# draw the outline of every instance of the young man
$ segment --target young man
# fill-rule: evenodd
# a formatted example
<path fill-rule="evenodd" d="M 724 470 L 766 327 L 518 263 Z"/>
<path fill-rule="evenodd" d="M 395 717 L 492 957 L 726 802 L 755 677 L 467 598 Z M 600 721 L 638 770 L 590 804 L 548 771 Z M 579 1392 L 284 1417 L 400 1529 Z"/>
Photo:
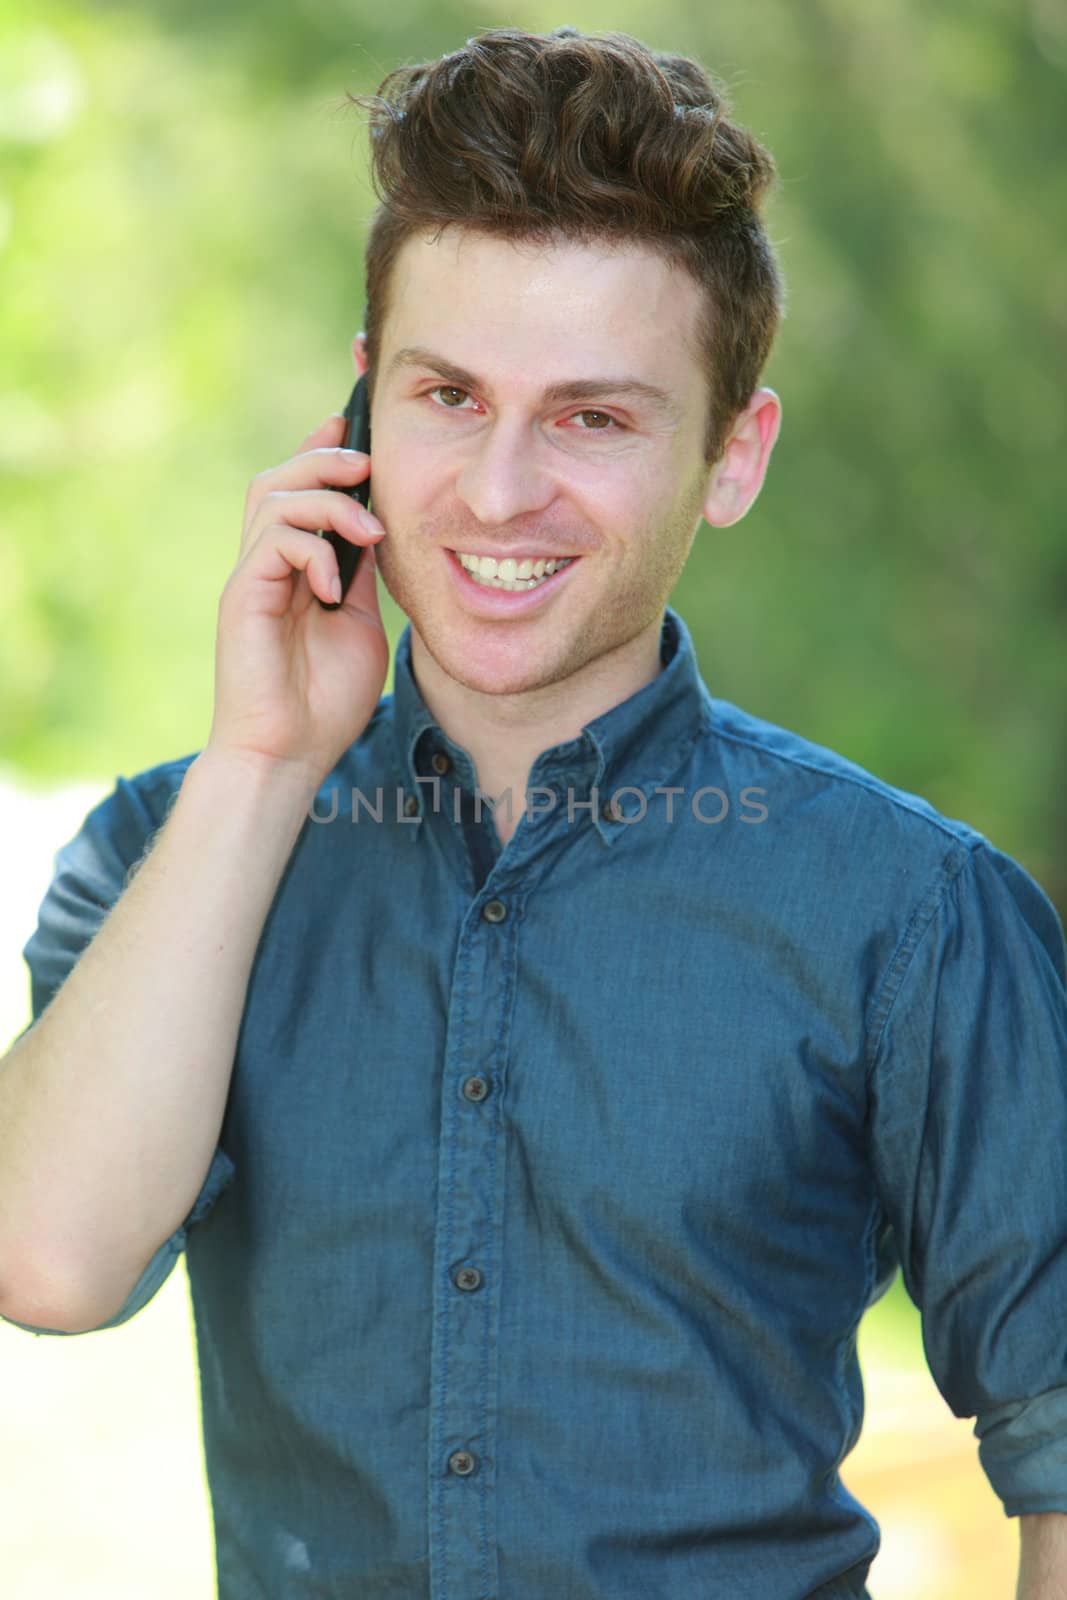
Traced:
<path fill-rule="evenodd" d="M 1026 1529 L 1025 1600 L 1051 1600 L 1065 1580 L 1067 1021 L 1062 928 L 1040 887 L 977 832 L 832 753 L 709 695 L 670 595 L 700 526 L 735 523 L 758 496 L 780 421 L 777 395 L 757 385 L 780 307 L 780 280 L 758 213 L 772 166 L 695 63 L 652 54 L 632 38 L 500 30 L 386 80 L 375 103 L 374 154 L 383 199 L 367 247 L 368 327 L 353 353 L 372 381 L 372 458 L 342 456 L 337 416 L 250 488 L 240 557 L 220 602 L 215 717 L 204 750 L 121 781 L 65 849 L 27 950 L 35 1018 L 0 1070 L 0 1312 L 32 1331 L 79 1332 L 121 1323 L 145 1304 L 186 1249 L 196 1322 L 221 1598 L 354 1595 L 483 1600 L 863 1596 L 879 1530 L 837 1475 L 863 1421 L 856 1326 L 902 1265 L 936 1381 L 957 1416 L 974 1416 L 989 1480 Z M 345 605 L 326 611 L 337 564 L 322 527 L 366 547 Z M 375 571 L 407 615 L 389 697 Z M 377 526 L 342 492 L 372 470 Z"/>

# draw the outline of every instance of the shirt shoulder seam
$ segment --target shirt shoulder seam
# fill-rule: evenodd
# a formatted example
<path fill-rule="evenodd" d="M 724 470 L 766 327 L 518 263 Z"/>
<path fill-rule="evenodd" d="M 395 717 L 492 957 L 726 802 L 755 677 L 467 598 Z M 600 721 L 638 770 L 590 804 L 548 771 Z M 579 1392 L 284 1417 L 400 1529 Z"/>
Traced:
<path fill-rule="evenodd" d="M 930 885 L 918 901 L 887 964 L 885 974 L 875 990 L 866 1031 L 868 1040 L 866 1055 L 868 1084 L 876 1067 L 888 1023 L 918 950 L 954 884 L 987 842 L 981 836 L 971 840 L 957 840 L 935 869 Z"/>

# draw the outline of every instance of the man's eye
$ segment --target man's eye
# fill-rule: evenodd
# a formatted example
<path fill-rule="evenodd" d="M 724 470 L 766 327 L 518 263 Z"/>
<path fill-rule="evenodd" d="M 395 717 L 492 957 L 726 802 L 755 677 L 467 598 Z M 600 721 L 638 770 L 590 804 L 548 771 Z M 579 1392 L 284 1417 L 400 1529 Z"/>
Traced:
<path fill-rule="evenodd" d="M 446 385 L 440 385 L 426 392 L 430 395 L 441 394 L 447 394 L 465 396 L 468 392 L 456 386 Z M 452 409 L 460 409 L 457 407 L 445 402 L 445 408 Z"/>
<path fill-rule="evenodd" d="M 575 415 L 586 418 L 591 417 L 597 417 L 617 428 L 620 426 L 614 418 L 605 413 L 593 410 L 586 410 Z M 609 431 L 606 429 L 598 426 L 593 428 L 583 428 L 579 431 Z"/>

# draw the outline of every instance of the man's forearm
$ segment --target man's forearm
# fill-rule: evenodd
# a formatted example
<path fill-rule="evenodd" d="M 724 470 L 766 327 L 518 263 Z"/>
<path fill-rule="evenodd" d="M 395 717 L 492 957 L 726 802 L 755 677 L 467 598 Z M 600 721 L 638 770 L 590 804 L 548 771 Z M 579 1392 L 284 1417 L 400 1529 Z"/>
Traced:
<path fill-rule="evenodd" d="M 118 1307 L 156 1247 L 176 1229 L 191 1207 L 218 1139 L 252 959 L 263 924 L 314 789 L 298 778 L 264 777 L 241 762 L 207 755 L 192 762 L 172 813 L 147 856 L 45 1013 L 0 1063 L 0 1309 L 17 1321 L 72 1330 L 71 1317 L 90 1325 Z"/>
<path fill-rule="evenodd" d="M 1016 1600 L 1067 1600 L 1067 1512 L 1049 1512 L 1020 1516 L 1020 1565 Z"/>

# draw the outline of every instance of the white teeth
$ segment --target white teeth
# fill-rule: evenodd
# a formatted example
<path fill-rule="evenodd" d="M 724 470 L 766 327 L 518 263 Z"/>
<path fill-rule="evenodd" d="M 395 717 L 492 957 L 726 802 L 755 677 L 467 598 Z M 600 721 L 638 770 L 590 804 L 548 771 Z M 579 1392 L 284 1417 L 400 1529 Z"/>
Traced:
<path fill-rule="evenodd" d="M 495 558 L 456 552 L 457 557 L 473 579 L 487 587 L 500 588 L 515 592 L 532 588 L 554 572 L 568 565 L 572 558 L 558 559 L 539 558 L 536 562 L 526 557 L 519 563 L 513 558 L 504 558 L 498 563 Z"/>
<path fill-rule="evenodd" d="M 526 578 L 552 572 L 567 562 L 563 559 L 553 559 L 543 558 L 533 561 L 529 558 L 524 558 L 520 565 L 514 558 L 504 558 L 499 562 L 493 557 L 472 555 L 456 551 L 458 558 L 467 569 L 487 577 L 498 576 L 505 579 Z"/>

